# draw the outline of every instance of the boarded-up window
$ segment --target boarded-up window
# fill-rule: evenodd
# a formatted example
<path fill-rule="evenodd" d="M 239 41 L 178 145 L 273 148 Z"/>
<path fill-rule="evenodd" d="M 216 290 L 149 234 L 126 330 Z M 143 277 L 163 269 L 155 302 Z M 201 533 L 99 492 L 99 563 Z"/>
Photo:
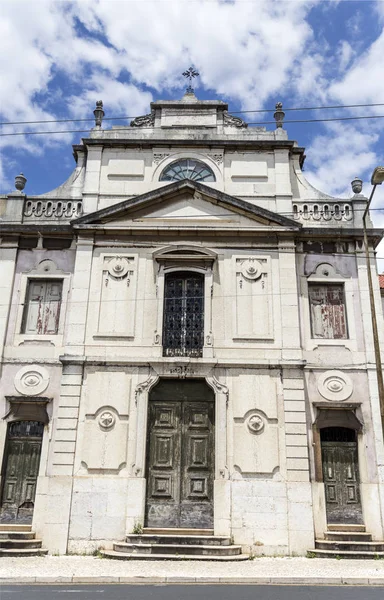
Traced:
<path fill-rule="evenodd" d="M 28 285 L 23 316 L 22 333 L 44 335 L 57 334 L 60 314 L 62 291 L 62 280 L 54 280 L 30 279 Z"/>
<path fill-rule="evenodd" d="M 345 305 L 344 292 L 344 286 L 341 284 L 323 284 L 325 285 L 309 284 L 309 296 L 311 323 L 312 338 L 335 339 L 344 339 L 348 337 Z"/>

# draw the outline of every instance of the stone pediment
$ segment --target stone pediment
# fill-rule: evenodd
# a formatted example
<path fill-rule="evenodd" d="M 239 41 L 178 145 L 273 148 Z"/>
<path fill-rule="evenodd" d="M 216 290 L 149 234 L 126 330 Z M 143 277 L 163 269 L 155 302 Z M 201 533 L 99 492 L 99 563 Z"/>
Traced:
<path fill-rule="evenodd" d="M 175 182 L 142 195 L 121 202 L 115 205 L 81 217 L 72 221 L 73 227 L 77 229 L 103 228 L 114 229 L 153 227 L 169 228 L 208 227 L 217 228 L 248 227 L 265 229 L 266 227 L 281 230 L 299 230 L 302 226 L 295 221 L 214 189 L 206 185 L 187 180 Z"/>

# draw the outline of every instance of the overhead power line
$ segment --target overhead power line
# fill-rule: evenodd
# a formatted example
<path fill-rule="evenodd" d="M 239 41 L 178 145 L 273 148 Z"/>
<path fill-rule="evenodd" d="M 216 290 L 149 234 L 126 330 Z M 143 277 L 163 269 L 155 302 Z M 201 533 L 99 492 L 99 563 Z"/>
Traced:
<path fill-rule="evenodd" d="M 291 107 L 282 109 L 286 112 L 289 111 L 300 111 L 338 109 L 360 108 L 384 106 L 384 103 L 374 103 L 370 104 L 363 104 L 343 105 L 325 106 L 303 107 Z M 94 117 L 90 117 L 86 118 L 73 118 L 45 120 L 25 121 L 14 121 L 0 122 L 0 126 L 25 124 L 26 125 L 34 124 L 55 123 L 78 122 L 94 121 Z M 261 109 L 237 111 L 229 111 L 233 114 L 267 113 L 276 111 L 276 107 L 272 109 Z M 116 116 L 112 117 L 104 117 L 102 121 L 125 120 L 133 120 L 136 116 Z"/>
<path fill-rule="evenodd" d="M 298 123 L 326 122 L 335 121 L 344 121 L 370 119 L 380 119 L 384 118 L 384 115 L 364 115 L 366 116 L 345 117 L 322 119 L 285 120 L 283 124 Z M 7 133 L 0 133 L 0 137 L 4 137 L 28 135 L 28 136 L 35 135 L 71 134 L 76 133 L 89 133 L 90 129 L 84 129 L 82 130 L 65 130 L 49 131 L 51 130 L 43 131 L 26 131 Z M 149 130 L 153 131 L 156 130 L 164 131 L 164 129 L 160 127 L 145 127 L 131 128 L 138 131 Z M 265 121 L 261 122 L 249 122 L 248 125 L 262 125 L 275 124 L 275 121 Z M 121 131 L 127 131 L 127 127 L 120 128 L 116 127 L 115 128 L 106 130 L 104 130 L 111 133 Z"/>

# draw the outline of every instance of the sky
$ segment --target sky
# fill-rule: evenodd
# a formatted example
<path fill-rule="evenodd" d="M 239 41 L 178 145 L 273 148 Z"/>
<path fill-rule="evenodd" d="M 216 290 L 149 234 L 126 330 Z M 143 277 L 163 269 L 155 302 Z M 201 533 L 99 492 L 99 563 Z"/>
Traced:
<path fill-rule="evenodd" d="M 96 100 L 102 99 L 108 120 L 104 125 L 128 124 L 132 117 L 148 113 L 150 101 L 167 98 L 180 99 L 185 91 L 184 71 L 193 65 L 201 74 L 194 86 L 198 99 L 220 99 L 228 102 L 230 111 L 250 122 L 271 121 L 276 102 L 281 101 L 285 108 L 301 108 L 383 104 L 379 106 L 293 111 L 286 111 L 286 120 L 325 119 L 384 115 L 384 0 L 33 0 L 1 0 L 0 41 L 0 122 L 0 195 L 14 190 L 14 176 L 21 172 L 27 177 L 26 194 L 43 194 L 64 182 L 75 166 L 71 145 L 79 142 L 93 125 L 93 120 L 26 124 L 32 121 L 50 121 L 92 118 Z M 366 118 L 357 120 L 286 123 L 289 138 L 306 147 L 305 175 L 311 183 L 324 192 L 344 198 L 351 195 L 350 181 L 357 175 L 364 180 L 363 193 L 370 194 L 370 176 L 375 165 L 384 165 L 384 118 Z M 377 188 L 372 205 L 375 226 L 384 227 L 384 193 L 384 185 Z M 20 132 L 45 132 L 32 135 L 6 135 Z M 384 257 L 383 243 L 378 253 Z M 240 112 L 262 110 L 273 112 Z"/>

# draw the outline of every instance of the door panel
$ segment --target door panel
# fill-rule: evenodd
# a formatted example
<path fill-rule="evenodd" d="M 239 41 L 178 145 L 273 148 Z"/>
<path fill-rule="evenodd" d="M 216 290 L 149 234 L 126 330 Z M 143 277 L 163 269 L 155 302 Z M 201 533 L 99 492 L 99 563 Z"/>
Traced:
<path fill-rule="evenodd" d="M 326 442 L 322 441 L 323 476 L 324 480 L 326 502 L 327 520 L 330 523 L 363 523 L 359 484 L 357 449 L 357 442 L 338 442 L 334 441 Z"/>
<path fill-rule="evenodd" d="M 149 445 L 148 450 L 149 462 L 147 472 L 147 520 L 151 527 L 177 527 L 179 517 L 180 489 L 180 455 L 181 433 L 180 427 L 181 415 L 181 403 L 151 402 L 149 408 Z"/>
<path fill-rule="evenodd" d="M 11 423 L 8 429 L 3 467 L 3 483 L 1 496 L 0 521 L 4 523 L 9 522 L 28 523 L 32 521 L 37 479 L 39 469 L 41 450 L 43 427 L 42 423 L 25 421 Z"/>
<path fill-rule="evenodd" d="M 209 528 L 213 527 L 214 433 L 214 401 L 196 402 L 185 400 L 176 400 L 172 402 L 150 401 L 149 410 L 147 458 L 147 490 L 146 525 L 150 527 L 162 527 Z"/>
<path fill-rule="evenodd" d="M 212 402 L 183 402 L 183 438 L 182 469 L 182 492 L 180 514 L 180 527 L 190 527 L 209 528 L 213 527 L 213 485 L 214 475 L 213 450 L 214 446 L 213 431 L 214 406 Z"/>

